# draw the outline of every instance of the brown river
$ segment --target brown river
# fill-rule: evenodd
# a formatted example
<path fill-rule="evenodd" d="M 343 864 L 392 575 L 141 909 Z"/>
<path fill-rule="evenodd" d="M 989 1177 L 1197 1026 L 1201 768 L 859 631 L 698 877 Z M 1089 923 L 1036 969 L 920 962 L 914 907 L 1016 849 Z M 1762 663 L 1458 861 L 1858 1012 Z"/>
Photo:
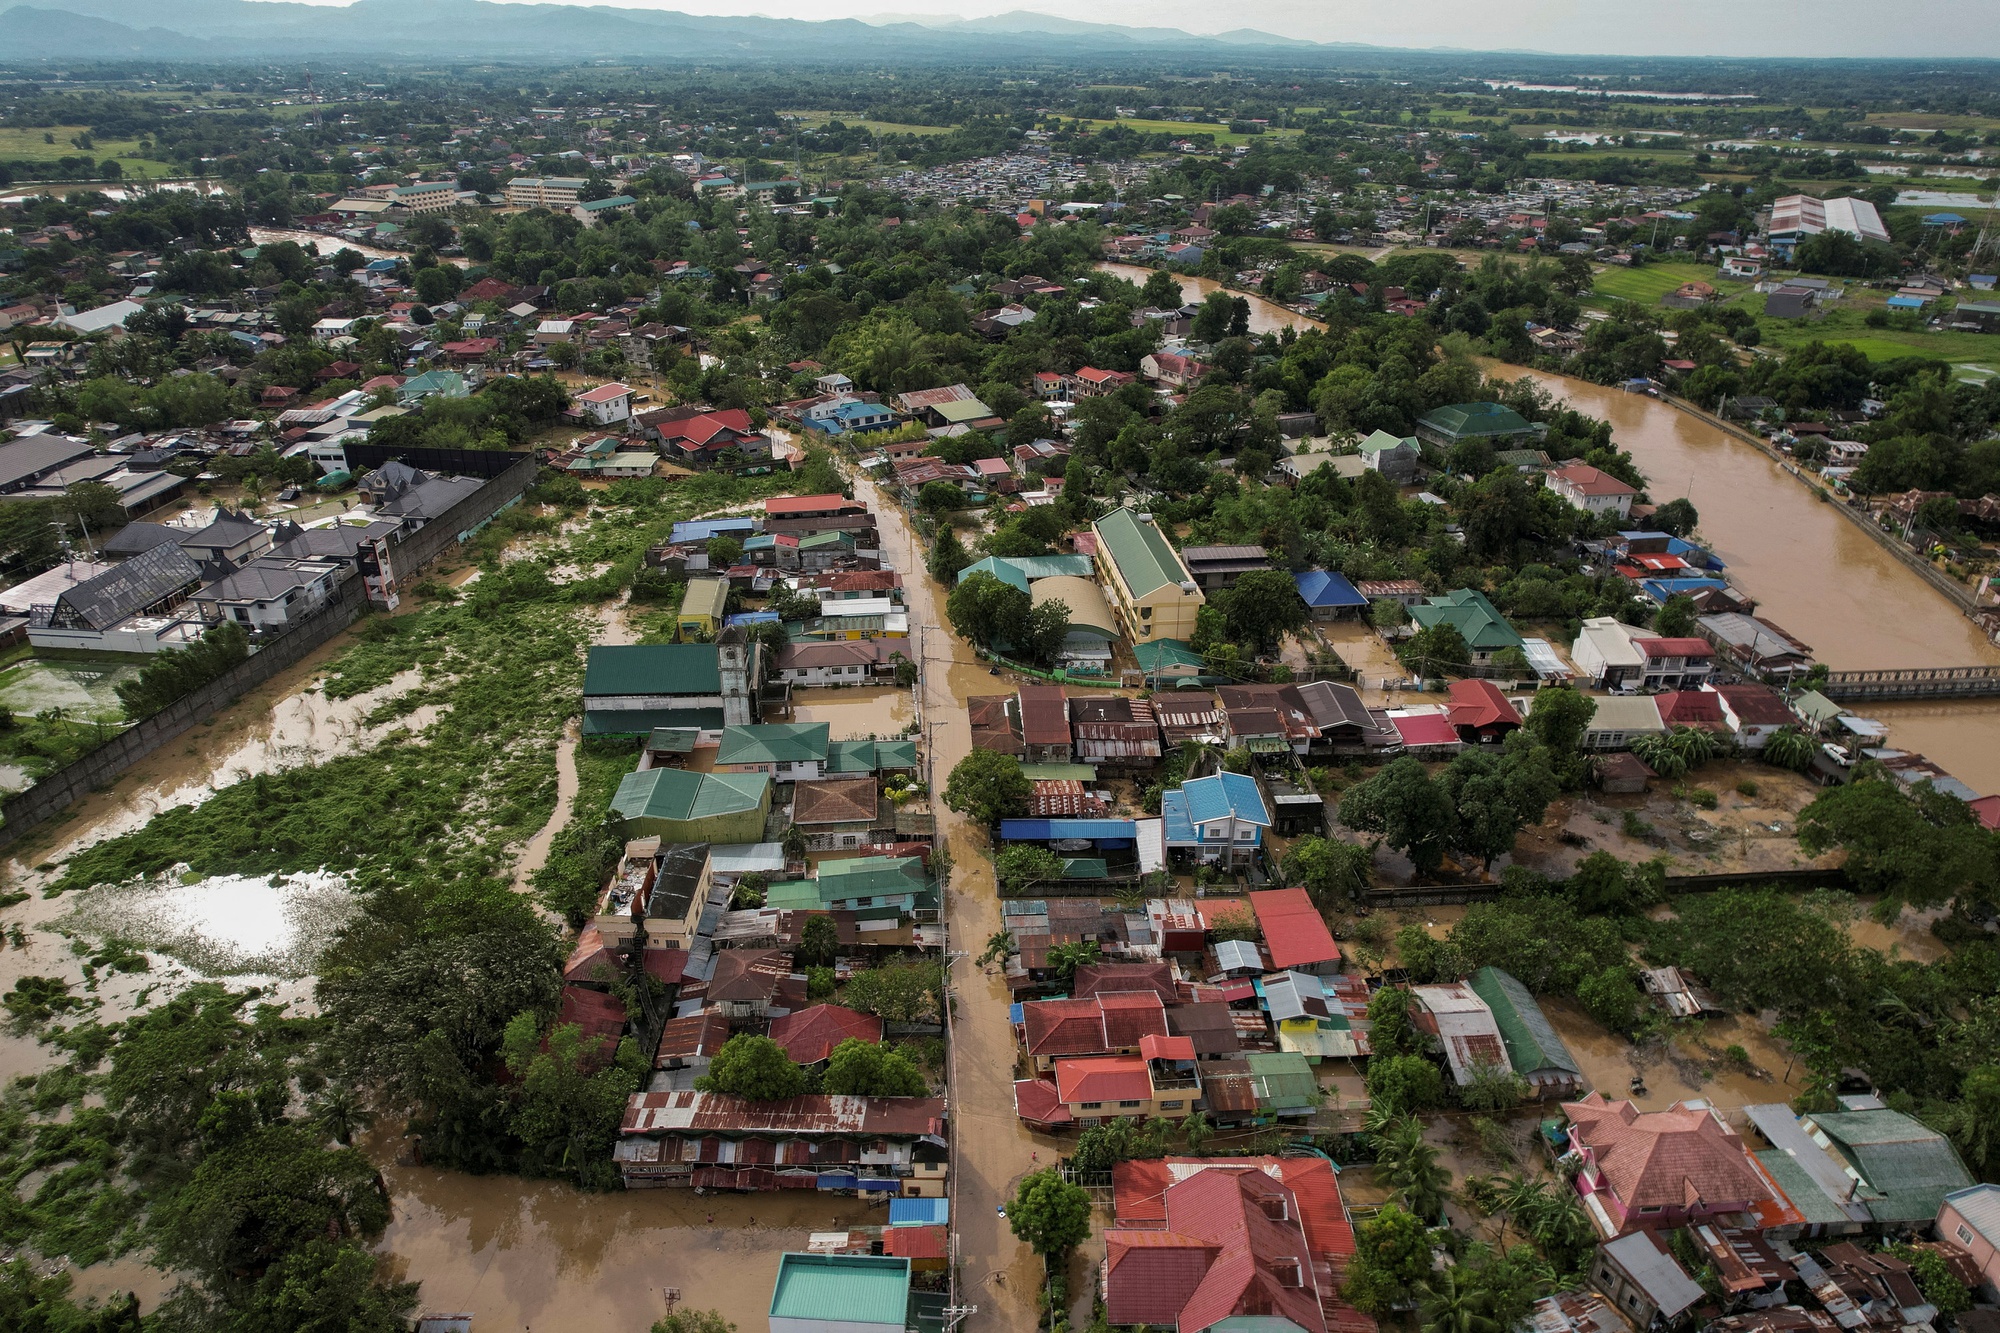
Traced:
<path fill-rule="evenodd" d="M 1686 496 L 1701 514 L 1699 534 L 1727 565 L 1730 580 L 1759 602 L 1759 612 L 1812 646 L 1817 657 L 1834 670 L 2000 664 L 2000 651 L 1957 608 L 1761 451 L 1662 401 L 1563 376 L 1482 360 L 1486 373 L 1509 378 L 1526 375 L 1582 412 L 1611 422 L 1616 443 L 1632 453 L 1656 503 Z M 1924 753 L 1982 793 L 2000 792 L 2000 699 L 1964 702 L 1871 705 L 1866 711 L 1889 726 L 1891 745 Z M 1316 327 L 1318 322 L 1253 294 L 1248 299 L 1253 332 Z M 1194 301 L 1224 287 L 1210 279 L 1183 277 L 1185 299 Z M 1097 268 L 1143 285 L 1151 270 L 1135 265 L 1104 263 Z"/>

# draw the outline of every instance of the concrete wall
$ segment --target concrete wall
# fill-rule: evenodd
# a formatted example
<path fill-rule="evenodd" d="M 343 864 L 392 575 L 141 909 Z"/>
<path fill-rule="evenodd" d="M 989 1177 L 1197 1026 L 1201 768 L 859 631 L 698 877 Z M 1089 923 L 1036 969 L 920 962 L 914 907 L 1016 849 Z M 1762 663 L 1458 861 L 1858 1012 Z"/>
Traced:
<path fill-rule="evenodd" d="M 285 669 L 296 664 L 354 622 L 367 606 L 367 588 L 358 574 L 344 581 L 318 610 L 268 642 L 230 672 L 121 733 L 107 743 L 0 805 L 0 847 L 8 846 L 45 821 L 107 783 L 156 750 Z M 535 479 L 537 468 L 532 458 L 524 458 L 394 548 L 391 558 L 400 577 L 412 576 L 520 496 Z"/>

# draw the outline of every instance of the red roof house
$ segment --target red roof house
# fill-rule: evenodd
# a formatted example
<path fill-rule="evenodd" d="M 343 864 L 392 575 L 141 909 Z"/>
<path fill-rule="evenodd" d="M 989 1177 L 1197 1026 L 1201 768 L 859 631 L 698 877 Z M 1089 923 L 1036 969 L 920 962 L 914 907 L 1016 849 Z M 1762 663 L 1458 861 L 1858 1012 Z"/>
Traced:
<path fill-rule="evenodd" d="M 1336 971 L 1341 955 L 1320 913 L 1303 887 L 1251 892 L 1248 899 L 1262 930 L 1273 969 L 1318 973 Z"/>
<path fill-rule="evenodd" d="M 1121 1163 L 1113 1170 L 1116 1224 L 1106 1231 L 1105 1294 L 1108 1321 L 1200 1330 L 1232 1318 L 1277 1318 L 1309 1333 L 1362 1333 L 1375 1323 L 1342 1301 L 1338 1291 L 1355 1243 L 1330 1163 L 1321 1159 L 1169 1159 Z"/>
<path fill-rule="evenodd" d="M 1569 1140 L 1584 1161 L 1575 1183 L 1593 1221 L 1607 1238 L 1640 1229 L 1673 1228 L 1725 1214 L 1752 1212 L 1771 1219 L 1766 1226 L 1799 1216 L 1735 1133 L 1711 1107 L 1678 1102 L 1664 1111 L 1642 1112 L 1631 1101 L 1608 1101 L 1594 1090 L 1579 1102 L 1562 1104 L 1570 1119 Z"/>
<path fill-rule="evenodd" d="M 1135 1055 L 1062 1060 L 1057 1066 L 1056 1079 L 1059 1099 L 1072 1108 L 1082 1105 L 1111 1108 L 1114 1115 L 1121 1102 L 1130 1101 L 1143 1105 L 1152 1099 L 1153 1093 L 1145 1059 Z"/>
<path fill-rule="evenodd" d="M 1459 737 L 1471 743 L 1490 743 L 1499 741 L 1522 725 L 1520 715 L 1493 681 L 1482 679 L 1461 679 L 1452 681 L 1449 688 L 1450 701 L 1447 718 Z"/>
<path fill-rule="evenodd" d="M 873 1044 L 881 1043 L 883 1036 L 883 1024 L 880 1018 L 835 1005 L 822 1004 L 772 1019 L 768 1035 L 785 1049 L 787 1055 L 795 1064 L 812 1065 L 827 1060 L 835 1048 L 845 1040 L 854 1039 Z"/>

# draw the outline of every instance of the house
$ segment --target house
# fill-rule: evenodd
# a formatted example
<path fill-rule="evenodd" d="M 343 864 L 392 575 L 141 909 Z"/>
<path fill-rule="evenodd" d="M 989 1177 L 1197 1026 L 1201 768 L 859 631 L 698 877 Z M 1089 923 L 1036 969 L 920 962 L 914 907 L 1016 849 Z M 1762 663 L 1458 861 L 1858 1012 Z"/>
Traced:
<path fill-rule="evenodd" d="M 1254 753 L 1277 754 L 1289 749 L 1303 757 L 1320 738 L 1319 726 L 1298 685 L 1286 684 L 1223 685 L 1218 692 L 1226 720 L 1226 735 L 1230 748 L 1246 748 Z"/>
<path fill-rule="evenodd" d="M 1514 410 L 1493 402 L 1475 402 L 1438 408 L 1419 419 L 1416 425 L 1416 435 L 1419 440 L 1447 451 L 1462 440 L 1479 439 L 1492 444 L 1497 448 L 1513 447 L 1517 440 L 1523 448 L 1543 433 Z"/>
<path fill-rule="evenodd" d="M 793 994 L 802 1003 L 804 996 L 803 977 L 795 976 L 792 953 L 779 948 L 728 948 L 716 953 L 704 997 L 708 1005 L 719 1009 L 733 1023 L 774 1017 L 773 1008 L 784 1010 Z"/>
<path fill-rule="evenodd" d="M 1651 779 L 1657 776 L 1651 768 L 1629 752 L 1617 752 L 1596 760 L 1592 769 L 1592 776 L 1601 790 L 1607 794 L 1643 794 Z"/>
<path fill-rule="evenodd" d="M 634 834 L 680 843 L 753 843 L 762 840 L 772 801 L 771 777 L 762 773 L 702 773 L 676 768 L 653 768 L 628 774 L 621 782 L 611 802 L 611 810 L 625 819 Z"/>
<path fill-rule="evenodd" d="M 1191 741 L 1220 746 L 1226 734 L 1225 720 L 1212 695 L 1199 690 L 1175 690 L 1156 694 L 1151 702 L 1160 723 L 1165 746 L 1172 747 Z"/>
<path fill-rule="evenodd" d="M 1090 578 L 1073 575 L 1058 575 L 1035 580 L 1030 587 L 1031 610 L 1056 601 L 1064 605 L 1070 625 L 1056 656 L 1056 664 L 1071 671 L 1092 674 L 1107 674 L 1113 655 L 1113 647 L 1121 638 L 1119 627 L 1100 586 Z"/>
<path fill-rule="evenodd" d="M 1262 933 L 1272 970 L 1322 976 L 1338 973 L 1341 954 L 1319 910 L 1303 887 L 1250 892 L 1248 899 Z"/>
<path fill-rule="evenodd" d="M 1149 700 L 1103 695 L 1086 695 L 1068 702 L 1069 722 L 1076 762 L 1112 767 L 1149 768 L 1159 761 L 1162 753 L 1159 725 Z"/>
<path fill-rule="evenodd" d="M 1578 1063 L 1526 987 L 1509 972 L 1490 966 L 1479 969 L 1465 983 L 1486 1004 L 1501 1038 L 1511 1069 L 1526 1082 L 1533 1095 L 1540 1098 L 1582 1095 L 1587 1081 Z"/>
<path fill-rule="evenodd" d="M 1439 1039 L 1455 1082 L 1461 1087 L 1471 1084 L 1483 1071 L 1509 1072 L 1512 1068 L 1493 1012 L 1481 997 L 1466 981 L 1411 988 L 1411 1019 L 1419 1029 Z"/>
<path fill-rule="evenodd" d="M 690 1091 L 646 1091 L 629 1097 L 613 1155 L 628 1188 L 673 1186 L 753 1190 L 805 1185 L 807 1178 L 825 1190 L 879 1189 L 888 1194 L 914 1192 L 911 1176 L 920 1163 L 943 1162 L 946 1151 L 929 1143 L 945 1133 L 946 1108 L 942 1099 L 814 1094 L 773 1102 L 750 1102 L 725 1094 Z"/>
<path fill-rule="evenodd" d="M 1418 709 L 1388 709 L 1383 716 L 1394 732 L 1398 744 L 1412 757 L 1427 760 L 1449 759 L 1464 748 L 1464 743 L 1450 723 L 1448 715 L 1441 709 L 1422 708 Z"/>
<path fill-rule="evenodd" d="M 597 425 L 606 426 L 629 420 L 633 390 L 623 383 L 607 383 L 578 395 L 573 400 L 575 407 Z"/>
<path fill-rule="evenodd" d="M 179 546 L 207 570 L 217 573 L 236 568 L 271 550 L 274 540 L 271 529 L 244 511 L 233 511 L 219 505 L 212 512 L 211 521 L 199 529 L 177 536 Z"/>
<path fill-rule="evenodd" d="M 900 1255 L 786 1253 L 781 1256 L 769 1310 L 769 1333 L 900 1333 L 915 1326 L 910 1308 L 912 1259 Z"/>
<path fill-rule="evenodd" d="M 1319 728 L 1319 739 L 1309 744 L 1309 754 L 1360 755 L 1382 752 L 1399 744 L 1393 728 L 1369 710 L 1355 687 L 1338 682 L 1316 681 L 1294 687 Z"/>
<path fill-rule="evenodd" d="M 1076 400 L 1107 395 L 1136 382 L 1134 375 L 1128 372 L 1107 371 L 1089 367 L 1084 367 L 1066 376 L 1065 385 L 1072 399 Z"/>
<path fill-rule="evenodd" d="M 1243 573 L 1273 568 L 1264 547 L 1256 545 L 1185 546 L 1180 552 L 1182 562 L 1199 585 L 1206 591 L 1233 587 Z"/>
<path fill-rule="evenodd" d="M 676 624 L 677 637 L 682 643 L 705 642 L 714 639 L 720 627 L 726 608 L 730 587 L 727 578 L 697 577 L 688 579 Z"/>
<path fill-rule="evenodd" d="M 764 502 L 766 519 L 829 518 L 866 513 L 866 506 L 837 493 L 806 496 L 787 496 L 768 499 Z"/>
<path fill-rule="evenodd" d="M 1423 584 L 1417 580 L 1364 580 L 1355 585 L 1358 592 L 1372 604 L 1378 601 L 1393 601 L 1408 609 L 1425 600 L 1426 594 Z"/>
<path fill-rule="evenodd" d="M 1749 752 L 1761 751 L 1773 732 L 1796 723 L 1794 716 L 1782 697 L 1769 687 L 1757 684 L 1710 686 L 1708 691 L 1717 697 L 1723 717 L 1738 746 Z"/>
<path fill-rule="evenodd" d="M 814 1066 L 824 1063 L 839 1044 L 848 1039 L 877 1045 L 883 1040 L 883 1021 L 878 1017 L 832 1004 L 819 1004 L 795 1013 L 779 1016 L 772 1020 L 768 1035 L 784 1049 L 795 1065 Z"/>
<path fill-rule="evenodd" d="M 587 228 L 593 227 L 606 218 L 629 212 L 636 206 L 637 201 L 633 196 L 620 194 L 589 201 L 580 201 L 570 207 L 570 214 Z"/>
<path fill-rule="evenodd" d="M 1449 688 L 1450 702 L 1446 717 L 1462 740 L 1475 744 L 1495 744 L 1522 725 L 1522 718 L 1496 684 L 1487 679 L 1461 679 L 1452 681 Z"/>
<path fill-rule="evenodd" d="M 1162 688 L 1162 682 L 1187 680 L 1201 675 L 1205 665 L 1205 659 L 1184 642 L 1173 639 L 1159 639 L 1133 646 L 1133 656 L 1149 688 Z"/>
<path fill-rule="evenodd" d="M 1626 750 L 1636 736 L 1665 734 L 1667 727 L 1661 719 L 1655 697 L 1640 695 L 1612 695 L 1596 699 L 1597 708 L 1582 737 L 1581 748 L 1593 750 Z"/>
<path fill-rule="evenodd" d="M 1826 231 L 1839 231 L 1865 242 L 1870 241 L 1887 245 L 1891 239 L 1875 206 L 1866 200 L 1855 198 L 1822 199 L 1803 195 L 1788 195 L 1773 201 L 1766 229 L 1768 241 L 1775 252 L 1789 260 L 1797 244 L 1805 238 Z"/>
<path fill-rule="evenodd" d="M 1137 644 L 1161 638 L 1192 639 L 1197 613 L 1206 600 L 1188 567 L 1150 515 L 1119 507 L 1091 525 L 1096 539 L 1095 563 L 1099 580 L 1112 594 L 1112 603 L 1127 637 Z"/>
<path fill-rule="evenodd" d="M 1398 437 L 1377 429 L 1359 443 L 1358 451 L 1366 470 L 1379 472 L 1396 485 L 1403 486 L 1413 484 L 1422 452 L 1417 437 Z"/>
<path fill-rule="evenodd" d="M 588 650 L 584 687 L 584 734 L 589 735 L 645 735 L 659 727 L 693 727 L 718 739 L 724 727 L 754 722 L 762 662 L 760 645 L 738 629 L 728 629 L 713 644 L 599 645 Z"/>
<path fill-rule="evenodd" d="M 1759 1216 L 1767 1226 L 1798 1219 L 1787 1200 L 1715 1108 L 1705 1101 L 1677 1103 L 1663 1111 L 1643 1112 L 1630 1101 L 1611 1102 L 1594 1090 L 1580 1101 L 1562 1104 L 1569 1121 L 1568 1141 L 1583 1162 L 1574 1182 L 1592 1221 L 1605 1238 L 1745 1214 Z"/>
<path fill-rule="evenodd" d="M 636 945 L 641 922 L 645 930 L 647 955 L 671 949 L 687 949 L 694 937 L 714 887 L 708 843 L 666 843 L 654 836 L 630 841 L 611 885 L 592 924 L 607 949 L 628 950 Z"/>
<path fill-rule="evenodd" d="M 732 725 L 723 730 L 713 767 L 716 772 L 763 773 L 778 782 L 811 781 L 822 777 L 829 749 L 830 723 L 771 723 Z"/>
<path fill-rule="evenodd" d="M 1580 674 L 1592 687 L 1605 690 L 1636 689 L 1643 679 L 1646 657 L 1634 642 L 1642 633 L 1612 616 L 1585 618 L 1571 649 L 1571 657 Z"/>
<path fill-rule="evenodd" d="M 893 675 L 895 659 L 905 655 L 882 638 L 805 643 L 792 642 L 780 649 L 775 660 L 775 671 L 780 680 L 803 686 L 863 685 Z"/>
<path fill-rule="evenodd" d="M 1113 1172 L 1114 1221 L 1104 1232 L 1105 1255 L 1100 1276 L 1107 1320 L 1114 1325 L 1142 1325 L 1188 1333 L 1211 1329 L 1297 1333 L 1373 1333 L 1375 1322 L 1346 1304 L 1339 1291 L 1355 1249 L 1353 1230 L 1332 1163 L 1318 1157 L 1205 1159 L 1171 1157 L 1118 1163 Z"/>
<path fill-rule="evenodd" d="M 874 830 L 891 827 L 893 820 L 885 820 L 878 781 L 872 774 L 799 782 L 794 793 L 792 823 L 804 834 L 808 849 L 818 851 L 852 850 L 873 844 Z"/>
<path fill-rule="evenodd" d="M 1756 675 L 1784 680 L 1809 674 L 1814 664 L 1811 648 L 1766 619 L 1734 611 L 1697 617 L 1696 630 L 1735 664 Z"/>
<path fill-rule="evenodd" d="M 1147 354 L 1140 361 L 1140 374 L 1151 383 L 1171 389 L 1184 388 L 1199 381 L 1212 367 L 1196 358 L 1180 354 L 1162 351 Z"/>
<path fill-rule="evenodd" d="M 160 544 L 77 582 L 58 593 L 52 603 L 33 604 L 29 612 L 28 639 L 36 648 L 73 648 L 120 652 L 153 652 L 183 645 L 199 635 L 199 618 L 175 613 L 202 580 L 202 572 L 178 544 Z"/>
<path fill-rule="evenodd" d="M 923 859 L 915 856 L 867 856 L 824 861 L 818 866 L 818 881 L 822 905 L 826 910 L 843 911 L 893 908 L 904 915 L 937 907 L 936 887 L 926 871 Z"/>
<path fill-rule="evenodd" d="M 1300 596 L 1307 606 L 1310 618 L 1315 621 L 1332 621 L 1358 612 L 1368 605 L 1368 601 L 1344 575 L 1319 569 L 1296 572 L 1293 577 Z"/>
<path fill-rule="evenodd" d="M 1632 504 L 1639 494 L 1638 490 L 1610 474 L 1592 466 L 1578 463 L 1552 469 L 1546 474 L 1548 488 L 1574 507 L 1594 515 L 1615 514 L 1621 519 L 1629 517 Z"/>
<path fill-rule="evenodd" d="M 271 555 L 255 559 L 223 578 L 192 593 L 191 599 L 209 621 L 230 620 L 252 633 L 279 632 L 314 612 L 343 580 L 344 563 L 320 558 L 294 558 Z"/>
<path fill-rule="evenodd" d="M 1017 1031 L 1029 1062 L 1039 1076 L 1054 1073 L 1058 1061 L 1083 1056 L 1136 1055 L 1146 1038 L 1169 1036 L 1167 1011 L 1161 996 L 1152 990 L 1116 991 L 1023 1003 Z"/>
<path fill-rule="evenodd" d="M 1980 1295 L 1990 1302 L 2000 1290 L 2000 1185 L 1987 1183 L 1961 1188 L 1946 1195 L 1937 1213 L 1936 1234 L 1943 1243 L 1960 1252 L 1981 1275 Z"/>
<path fill-rule="evenodd" d="M 1069 720 L 1067 700 L 1062 687 L 1053 685 L 1022 685 L 1017 692 L 1025 759 L 1030 762 L 1070 763 L 1074 758 L 1073 737 Z"/>
<path fill-rule="evenodd" d="M 1897 1227 L 1924 1226 L 1938 1215 L 1946 1198 L 1975 1184 L 1948 1137 L 1905 1114 L 1885 1108 L 1870 1098 L 1862 1109 L 1814 1112 L 1800 1118 L 1800 1129 L 1843 1160 L 1848 1174 L 1859 1184 L 1855 1193 L 1878 1225 Z"/>
<path fill-rule="evenodd" d="M 1261 846 L 1263 833 L 1273 822 L 1255 780 L 1247 775 L 1225 772 L 1183 782 L 1182 786 L 1162 794 L 1161 810 L 1166 851 L 1170 857 L 1236 869 L 1252 864 Z"/>
<path fill-rule="evenodd" d="M 1522 638 L 1481 592 L 1468 589 L 1459 589 L 1440 597 L 1432 597 L 1409 608 L 1412 618 L 1420 628 L 1429 629 L 1446 623 L 1457 628 L 1469 648 L 1472 662 L 1481 665 L 1490 664 L 1494 654 L 1509 648 L 1520 651 L 1524 648 Z"/>
<path fill-rule="evenodd" d="M 1665 638 L 1634 634 L 1632 642 L 1642 657 L 1639 685 L 1646 690 L 1688 691 L 1699 688 L 1707 682 L 1713 670 L 1714 649 L 1703 639 L 1694 636 Z"/>
<path fill-rule="evenodd" d="M 1057 1061 L 1054 1069 L 1057 1097 L 1075 1122 L 1088 1127 L 1113 1118 L 1185 1120 L 1200 1099 L 1201 1083 L 1191 1042 L 1185 1038 L 1151 1035 L 1141 1039 L 1140 1054 L 1072 1058 Z"/>
<path fill-rule="evenodd" d="M 1654 1231 L 1634 1231 L 1600 1247 L 1590 1273 L 1592 1283 L 1641 1330 L 1653 1329 L 1661 1320 L 1670 1325 L 1705 1296 L 1703 1288 L 1688 1275 Z"/>

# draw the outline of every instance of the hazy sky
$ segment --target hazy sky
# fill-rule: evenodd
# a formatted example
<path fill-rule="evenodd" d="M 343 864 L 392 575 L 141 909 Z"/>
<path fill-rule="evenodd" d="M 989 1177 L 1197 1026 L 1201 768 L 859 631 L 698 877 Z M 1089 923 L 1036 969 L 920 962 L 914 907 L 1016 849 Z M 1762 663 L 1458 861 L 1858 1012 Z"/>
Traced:
<path fill-rule="evenodd" d="M 1086 4 L 1025 0 L 716 0 L 659 0 L 647 6 L 702 14 L 757 14 L 788 18 L 876 17 L 891 13 L 975 17 L 1028 9 L 1081 20 L 1179 28 L 1198 33 L 1249 27 L 1293 37 L 1419 48 L 1444 47 L 1477 50 L 1524 49 L 1568 53 L 1747 56 L 1881 56 L 2000 57 L 2000 0 L 1718 0 L 1673 0 L 1666 5 L 1636 6 L 1593 0 L 1396 0 L 1356 3 L 1322 0 L 1099 0 Z M 608 0 L 619 7 L 640 7 L 641 0 Z"/>

